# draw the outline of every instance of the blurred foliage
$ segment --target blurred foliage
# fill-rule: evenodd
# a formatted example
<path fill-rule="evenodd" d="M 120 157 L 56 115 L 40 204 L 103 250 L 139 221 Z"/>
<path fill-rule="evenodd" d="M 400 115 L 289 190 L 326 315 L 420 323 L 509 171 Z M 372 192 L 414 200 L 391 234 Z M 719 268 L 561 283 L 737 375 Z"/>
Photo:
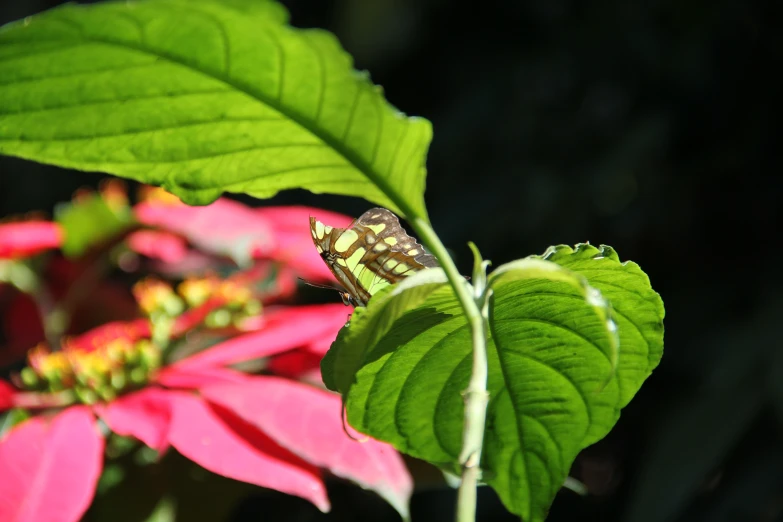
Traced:
<path fill-rule="evenodd" d="M 429 157 L 427 201 L 434 226 L 466 271 L 471 259 L 464 242 L 473 239 L 494 265 L 543 250 L 549 244 L 606 243 L 642 265 L 667 305 L 667 341 L 663 363 L 622 416 L 612 433 L 579 457 L 571 473 L 587 484 L 591 494 L 585 498 L 563 490 L 552 508 L 550 520 L 629 520 L 648 506 L 647 521 L 737 520 L 770 521 L 783 519 L 783 356 L 777 329 L 783 282 L 776 276 L 783 183 L 777 177 L 775 129 L 780 119 L 780 81 L 774 72 L 783 52 L 778 24 L 783 8 L 778 2 L 722 0 L 712 2 L 531 0 L 459 3 L 435 0 L 286 0 L 295 26 L 329 28 L 385 91 L 388 100 L 406 113 L 424 116 L 434 123 L 434 141 Z M 100 177 L 82 173 L 61 174 L 58 169 L 0 157 L 0 215 L 50 208 L 82 185 L 96 185 Z M 301 501 L 280 495 L 252 493 L 231 520 L 254 520 L 263 515 L 286 512 L 288 520 L 362 520 L 360 513 L 371 509 L 377 520 L 394 520 L 394 513 L 369 502 L 356 487 L 341 486 L 334 493 L 335 513 L 327 517 L 311 510 L 277 511 Z M 423 488 L 413 499 L 413 520 L 448 520 L 453 512 L 453 491 Z M 311 204 L 358 215 L 368 207 L 363 201 L 294 191 L 276 196 L 274 202 Z M 58 1 L 30 0 L 0 4 L 0 21 L 11 21 L 55 5 Z M 502 520 L 503 511 L 489 488 L 481 489 L 480 520 Z"/>

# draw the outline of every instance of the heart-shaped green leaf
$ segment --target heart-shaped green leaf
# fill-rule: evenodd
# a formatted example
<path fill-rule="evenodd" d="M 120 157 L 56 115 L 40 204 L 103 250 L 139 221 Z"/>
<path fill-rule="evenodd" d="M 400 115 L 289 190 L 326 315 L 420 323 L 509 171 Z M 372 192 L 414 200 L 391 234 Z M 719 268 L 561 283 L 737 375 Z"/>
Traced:
<path fill-rule="evenodd" d="M 570 264 L 588 270 L 588 256 L 576 260 L 560 248 L 557 263 L 531 258 L 501 266 L 489 278 L 490 297 L 488 353 L 490 402 L 488 406 L 482 467 L 485 481 L 494 487 L 507 507 L 527 521 L 543 520 L 578 451 L 606 435 L 617 420 L 626 393 L 632 396 L 644 380 L 631 370 L 627 376 L 621 342 L 630 323 L 616 323 L 610 303 L 581 275 L 560 265 Z M 467 386 L 472 366 L 470 329 L 458 302 L 440 269 L 430 269 L 416 274 L 374 296 L 366 309 L 356 309 L 348 327 L 343 329 L 321 365 L 326 385 L 343 393 L 349 423 L 362 432 L 394 444 L 400 450 L 436 464 L 452 472 L 458 472 L 464 409 L 461 393 Z M 630 298 L 618 290 L 614 295 L 630 322 L 645 324 L 625 302 Z M 630 265 L 616 262 L 603 268 L 624 274 Z M 660 342 L 660 327 L 657 334 L 644 330 L 650 338 Z M 583 255 L 586 247 L 580 245 L 571 255 Z M 659 327 L 663 309 L 655 325 Z"/>
<path fill-rule="evenodd" d="M 352 68 L 352 62 L 331 33 L 319 30 L 298 30 L 286 25 L 287 13 L 278 3 L 260 0 L 208 1 L 149 0 L 103 3 L 88 6 L 66 5 L 0 28 L 0 153 L 83 170 L 106 172 L 167 188 L 192 203 L 208 203 L 225 190 L 267 198 L 284 189 L 294 188 L 364 197 L 408 217 L 426 218 L 423 195 L 426 171 L 424 165 L 432 128 L 427 120 L 407 117 L 386 103 L 379 88 Z"/>

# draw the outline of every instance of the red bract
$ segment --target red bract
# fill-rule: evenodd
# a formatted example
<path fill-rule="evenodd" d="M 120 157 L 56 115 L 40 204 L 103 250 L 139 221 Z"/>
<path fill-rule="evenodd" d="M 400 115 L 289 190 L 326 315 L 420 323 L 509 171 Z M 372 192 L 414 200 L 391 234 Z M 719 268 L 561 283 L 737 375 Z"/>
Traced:
<path fill-rule="evenodd" d="M 134 213 L 138 221 L 145 225 L 175 233 L 183 237 L 202 252 L 229 257 L 241 265 L 248 264 L 251 259 L 267 257 L 274 251 L 275 243 L 274 234 L 270 224 L 264 219 L 256 215 L 253 209 L 233 200 L 222 198 L 209 205 L 198 207 L 190 207 L 169 196 L 163 199 L 152 197 L 134 207 Z"/>
<path fill-rule="evenodd" d="M 309 217 L 313 216 L 324 222 L 336 227 L 348 227 L 353 220 L 348 216 L 316 208 L 303 206 L 262 207 L 255 210 L 256 214 L 268 221 L 274 230 L 277 241 L 277 247 L 275 255 L 277 260 L 284 262 L 296 270 L 306 280 L 317 282 L 335 281 L 334 277 L 313 246 L 311 233 L 309 227 Z"/>
<path fill-rule="evenodd" d="M 316 282 L 334 281 L 333 277 L 313 246 L 309 228 L 309 215 L 336 226 L 348 226 L 353 219 L 344 215 L 311 207 L 297 206 L 268 207 L 254 209 L 235 201 L 222 198 L 209 205 L 201 207 L 188 207 L 171 195 L 158 190 L 148 190 L 148 198 L 134 207 L 136 218 L 143 224 L 165 230 L 170 234 L 159 232 L 136 232 L 129 237 L 129 246 L 138 253 L 170 263 L 180 263 L 189 258 L 183 244 L 171 238 L 171 233 L 185 239 L 204 253 L 228 257 L 241 264 L 247 264 L 253 259 L 267 259 L 279 262 L 292 269 L 304 279 Z"/>
<path fill-rule="evenodd" d="M 153 258 L 158 259 L 166 263 L 177 263 L 185 259 L 188 253 L 186 241 L 181 237 L 171 233 L 154 230 L 139 230 L 130 234 L 127 238 L 128 246 L 137 253 Z"/>
<path fill-rule="evenodd" d="M 232 412 L 262 431 L 279 444 L 283 445 L 299 457 L 315 466 L 326 468 L 336 475 L 355 481 L 364 487 L 376 491 L 401 513 L 406 513 L 409 482 L 408 472 L 399 462 L 393 449 L 387 445 L 365 437 L 355 432 L 352 439 L 343 433 L 341 422 L 342 405 L 339 397 L 334 394 L 279 377 L 260 377 L 241 383 L 218 383 L 205 386 L 199 390 L 202 396 Z"/>
<path fill-rule="evenodd" d="M 294 380 L 270 376 L 252 376 L 228 369 L 226 365 L 260 357 L 270 357 L 296 349 L 315 352 L 345 324 L 348 310 L 340 304 L 278 309 L 265 313 L 261 330 L 226 341 L 160 370 L 143 388 L 91 406 L 71 405 L 50 418 L 39 415 L 12 428 L 0 443 L 0 520 L 79 520 L 91 501 L 100 470 L 103 443 L 93 418 L 98 415 L 114 433 L 134 437 L 159 452 L 171 446 L 192 461 L 220 475 L 299 496 L 326 512 L 330 507 L 320 470 L 325 469 L 378 492 L 405 515 L 412 482 L 399 455 L 386 445 L 370 439 L 346 436 L 341 419 L 341 402 L 339 396 Z M 98 339 L 118 340 L 123 334 L 140 335 L 138 325 L 114 325 L 99 332 L 88 332 L 77 344 L 91 345 Z M 39 394 L 20 392 L 0 380 L 0 408 L 35 404 L 30 397 Z"/>
<path fill-rule="evenodd" d="M 325 337 L 333 340 L 337 331 L 347 320 L 349 316 L 347 307 L 339 304 L 292 307 L 285 307 L 269 311 L 262 317 L 263 323 L 258 331 L 250 335 L 239 336 L 221 343 L 220 350 L 211 349 L 203 351 L 175 364 L 176 368 L 207 368 L 227 365 L 252 359 L 271 356 L 288 350 L 295 347 L 309 348 L 313 343 L 318 343 Z"/>
<path fill-rule="evenodd" d="M 13 407 L 14 397 L 16 391 L 11 385 L 4 381 L 0 380 L 0 411 Z"/>
<path fill-rule="evenodd" d="M 32 220 L 0 224 L 0 259 L 17 259 L 31 256 L 46 250 L 61 246 L 64 238 L 63 230 L 57 223 L 39 220 Z"/>
<path fill-rule="evenodd" d="M 37 417 L 24 422 L 11 431 L 0 443 L 0 460 L 3 472 L 0 476 L 0 520 L 20 522 L 34 522 L 38 521 L 67 522 L 78 520 L 90 505 L 101 470 L 104 441 L 88 408 L 83 406 L 76 406 L 63 411 L 51 419 Z"/>
<path fill-rule="evenodd" d="M 10 290 L 0 297 L 0 305 L 4 312 L 0 317 L 0 338 L 4 338 L 5 344 L 0 346 L 0 368 L 7 366 L 18 360 L 23 359 L 28 348 L 44 341 L 45 336 L 38 306 L 32 297 L 9 287 L 5 287 Z"/>

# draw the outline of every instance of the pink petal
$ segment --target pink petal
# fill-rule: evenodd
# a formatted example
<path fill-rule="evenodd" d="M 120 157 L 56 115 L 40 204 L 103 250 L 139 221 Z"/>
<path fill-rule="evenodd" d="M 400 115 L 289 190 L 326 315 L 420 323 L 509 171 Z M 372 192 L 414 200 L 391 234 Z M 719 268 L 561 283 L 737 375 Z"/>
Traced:
<path fill-rule="evenodd" d="M 25 221 L 0 224 L 0 259 L 14 259 L 27 257 L 52 248 L 57 248 L 62 244 L 64 237 L 63 231 L 59 224 L 53 222 L 37 220 L 38 221 Z"/>
<path fill-rule="evenodd" d="M 400 456 L 391 446 L 357 434 L 356 441 L 345 434 L 342 422 L 342 405 L 339 395 L 283 378 L 257 376 L 240 385 L 230 384 L 209 386 L 201 389 L 201 394 L 211 402 L 226 408 L 260 429 L 278 443 L 312 464 L 326 468 L 336 475 L 353 481 L 380 494 L 406 518 L 408 513 L 408 504 L 412 489 L 412 480 Z"/>
<path fill-rule="evenodd" d="M 308 281 L 319 282 L 330 282 L 335 281 L 334 277 L 315 249 L 309 227 L 309 217 L 314 216 L 327 225 L 344 228 L 350 225 L 353 220 L 348 216 L 312 207 L 298 206 L 282 206 L 261 208 L 256 209 L 256 213 L 266 219 L 274 230 L 278 245 L 272 258 L 287 264 Z"/>
<path fill-rule="evenodd" d="M 141 441 L 149 447 L 162 453 L 168 448 L 168 436 L 172 413 L 169 392 L 165 390 L 153 388 L 147 388 L 128 395 L 122 396 L 106 405 L 99 405 L 94 407 L 96 412 L 114 433 L 125 436 L 131 436 Z"/>
<path fill-rule="evenodd" d="M 349 316 L 349 309 L 340 303 L 332 304 L 282 308 L 268 313 L 264 316 L 267 324 L 261 330 L 233 338 L 174 364 L 181 368 L 186 367 L 190 368 L 212 366 L 220 366 L 276 354 L 287 350 L 306 345 L 323 338 L 335 339 L 338 331 L 346 322 Z"/>
<path fill-rule="evenodd" d="M 198 397 L 180 392 L 172 392 L 174 412 L 169 441 L 181 453 L 192 461 L 213 472 L 223 476 L 269 488 L 307 499 L 325 513 L 330 507 L 325 488 L 317 470 L 280 447 L 258 430 L 227 411 L 211 407 Z"/>
<path fill-rule="evenodd" d="M 134 208 L 135 215 L 140 222 L 149 226 L 159 227 L 185 237 L 193 245 L 206 252 L 228 256 L 242 265 L 254 257 L 272 252 L 275 247 L 274 234 L 270 225 L 250 207 L 229 199 L 222 198 L 209 205 L 197 207 L 180 204 L 164 203 L 152 200 L 138 204 Z"/>
<path fill-rule="evenodd" d="M 247 381 L 248 377 L 246 374 L 226 368 L 218 367 L 182 367 L 176 365 L 166 367 L 159 372 L 155 379 L 156 383 L 169 388 L 192 389 L 198 389 L 206 385 L 230 383 L 240 384 Z"/>
<path fill-rule="evenodd" d="M 92 501 L 96 485 L 101 472 L 104 443 L 91 412 L 87 407 L 75 406 L 65 410 L 49 422 L 41 417 L 33 418 L 12 429 L 0 445 L 0 461 L 2 465 L 0 476 L 0 520 L 19 522 L 67 522 L 80 520 Z"/>
<path fill-rule="evenodd" d="M 181 237 L 177 235 L 162 231 L 152 230 L 140 230 L 132 233 L 127 237 L 127 243 L 130 249 L 138 253 L 154 259 L 158 259 L 167 263 L 174 263 L 181 262 L 186 256 L 188 252 L 186 241 Z"/>

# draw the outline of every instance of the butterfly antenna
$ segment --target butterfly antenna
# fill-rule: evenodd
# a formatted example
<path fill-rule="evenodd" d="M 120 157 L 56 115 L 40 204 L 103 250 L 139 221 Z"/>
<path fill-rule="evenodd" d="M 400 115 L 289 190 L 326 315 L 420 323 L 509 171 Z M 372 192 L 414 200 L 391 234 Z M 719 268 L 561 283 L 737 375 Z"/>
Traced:
<path fill-rule="evenodd" d="M 297 277 L 298 280 L 309 286 L 319 288 L 331 290 L 340 290 L 332 286 L 323 284 L 315 283 L 308 281 L 300 277 Z"/>

